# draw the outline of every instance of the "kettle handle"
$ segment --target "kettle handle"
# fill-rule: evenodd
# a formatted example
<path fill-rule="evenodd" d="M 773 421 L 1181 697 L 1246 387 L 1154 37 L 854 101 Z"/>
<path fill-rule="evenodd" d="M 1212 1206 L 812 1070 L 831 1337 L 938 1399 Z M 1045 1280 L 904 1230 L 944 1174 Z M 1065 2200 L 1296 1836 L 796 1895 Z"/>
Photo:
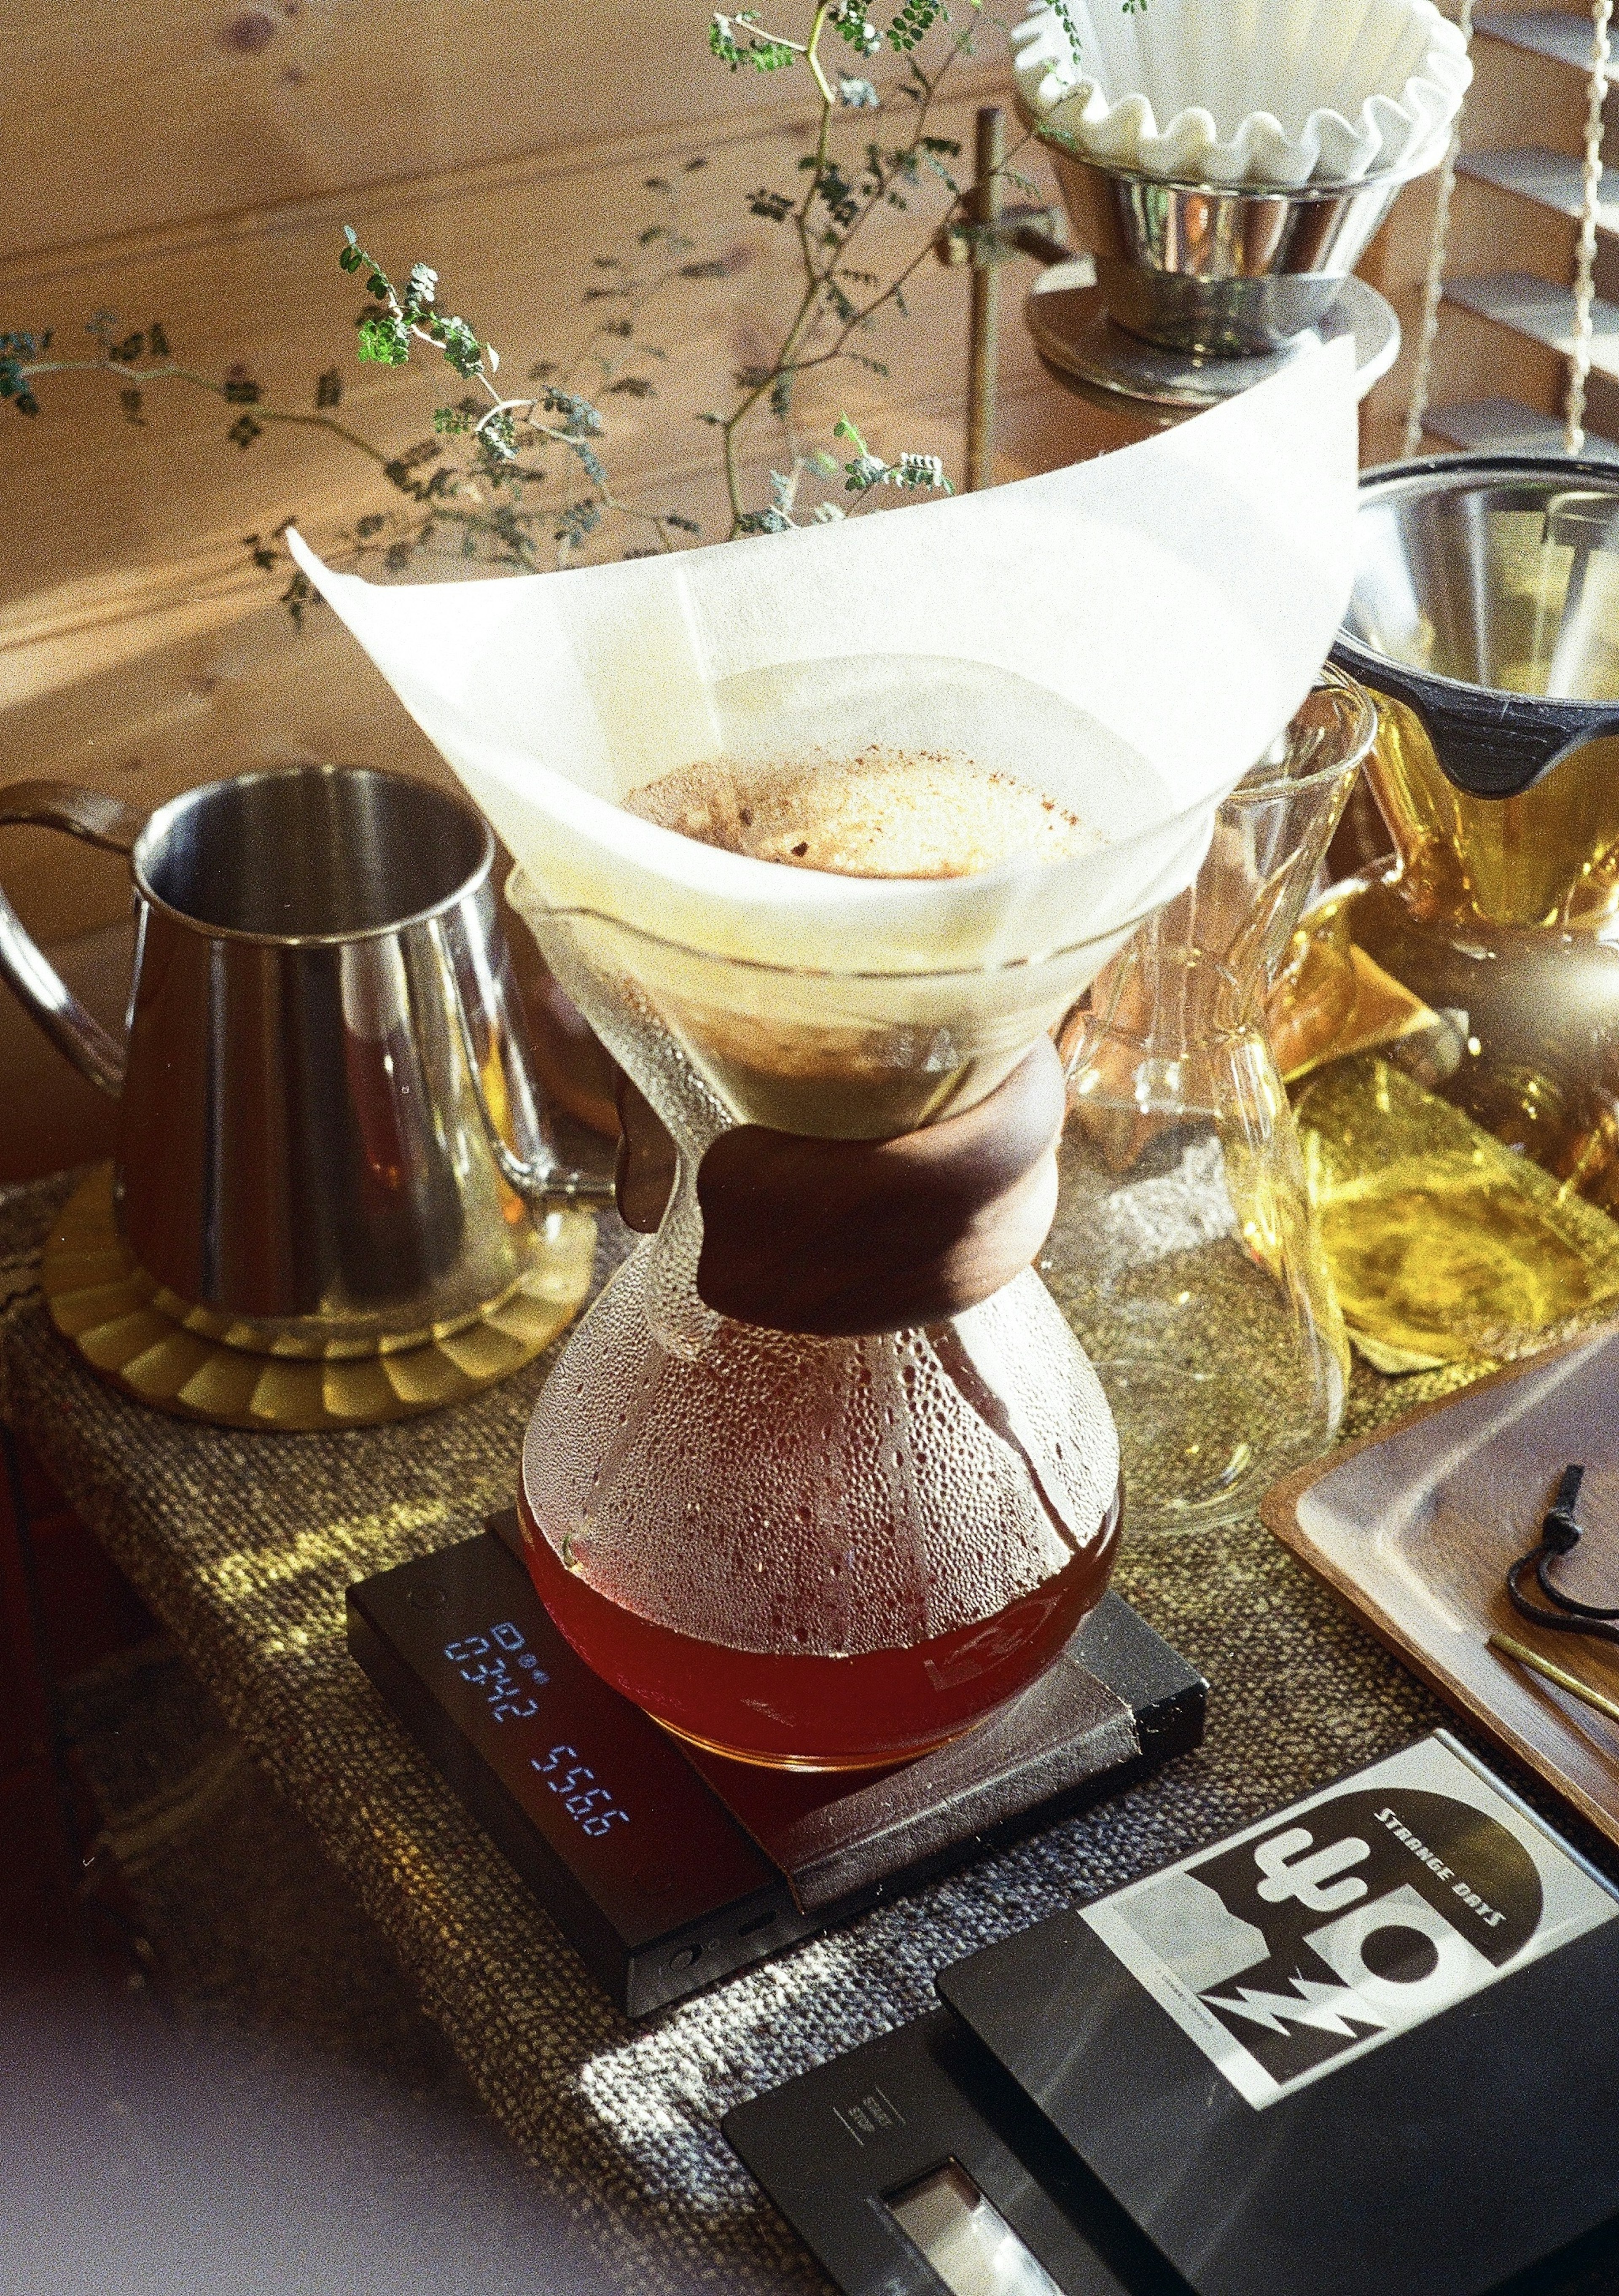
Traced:
<path fill-rule="evenodd" d="M 444 978 L 456 1022 L 468 1080 L 494 1162 L 506 1185 L 533 1209 L 571 1204 L 612 1204 L 616 1198 L 613 1171 L 597 1172 L 567 1165 L 543 1137 L 538 1154 L 525 1158 L 510 1144 L 490 1105 L 482 1060 L 457 972 L 440 926 L 433 928 Z"/>
<path fill-rule="evenodd" d="M 1433 681 L 1382 656 L 1373 656 L 1342 632 L 1331 652 L 1334 662 L 1360 684 L 1409 707 L 1423 723 L 1443 774 L 1463 793 L 1482 800 L 1502 800 L 1524 793 L 1572 752 L 1592 741 L 1619 734 L 1619 711 L 1577 701 L 1564 701 L 1478 689 L 1447 711 L 1442 742 L 1433 725 Z"/>
<path fill-rule="evenodd" d="M 114 1098 L 120 1092 L 126 1068 L 126 1047 L 97 1021 L 67 986 L 27 931 L 4 892 L 0 890 L 0 973 L 48 1037 L 88 1081 Z M 88 789 L 48 780 L 30 780 L 0 787 L 0 825 L 32 825 L 56 829 L 99 849 L 128 856 L 147 816 L 117 799 Z"/>

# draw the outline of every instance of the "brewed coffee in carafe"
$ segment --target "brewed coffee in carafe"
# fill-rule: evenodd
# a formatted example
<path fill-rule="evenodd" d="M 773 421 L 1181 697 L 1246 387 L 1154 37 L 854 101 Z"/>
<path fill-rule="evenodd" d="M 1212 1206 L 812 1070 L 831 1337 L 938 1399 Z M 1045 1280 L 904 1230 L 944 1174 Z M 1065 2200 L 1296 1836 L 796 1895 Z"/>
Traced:
<path fill-rule="evenodd" d="M 856 1767 L 924 1751 L 1016 1693 L 1057 1653 L 1105 1589 L 1118 1520 L 1117 1439 L 1096 1376 L 1028 1260 L 1049 1221 L 1063 1096 L 1060 1062 L 1045 1032 L 1072 997 L 1074 959 L 1010 969 L 1006 980 L 800 974 L 736 964 L 538 904 L 520 877 L 512 894 L 555 969 L 674 1138 L 681 1168 L 657 1234 L 639 1246 L 568 1343 L 524 1446 L 522 1512 L 533 1576 L 555 1618 L 590 1665 L 673 1729 L 715 1751 L 793 1767 Z M 929 1178 L 974 1196 L 952 1275 L 929 1263 Z M 905 1168 L 917 1141 L 937 1159 L 932 1176 Z"/>

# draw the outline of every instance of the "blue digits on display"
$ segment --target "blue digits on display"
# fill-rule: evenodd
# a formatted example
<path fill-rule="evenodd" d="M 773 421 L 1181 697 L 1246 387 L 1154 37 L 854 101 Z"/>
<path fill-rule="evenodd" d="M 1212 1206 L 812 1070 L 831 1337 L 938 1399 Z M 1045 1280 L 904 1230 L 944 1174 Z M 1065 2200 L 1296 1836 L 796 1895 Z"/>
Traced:
<path fill-rule="evenodd" d="M 597 1837 L 606 1833 L 615 1824 L 629 1824 L 629 1814 L 614 1803 L 609 1791 L 595 1783 L 593 1771 L 582 1762 L 576 1748 L 568 1744 L 554 1745 L 544 1759 L 530 1758 L 531 1766 L 562 1800 L 564 1809 L 588 1836 Z"/>
<path fill-rule="evenodd" d="M 498 1722 L 529 1720 L 539 1712 L 538 1701 L 526 1693 L 548 1682 L 548 1677 L 526 1647 L 524 1636 L 511 1622 L 495 1625 L 486 1636 L 470 1636 L 445 1645 L 444 1657 L 459 1669 L 462 1678 L 476 1686 L 488 1701 L 492 1716 Z"/>
<path fill-rule="evenodd" d="M 526 1693 L 546 1685 L 549 1679 L 514 1624 L 505 1622 L 492 1627 L 486 1635 L 473 1635 L 447 1644 L 444 1656 L 486 1699 L 496 1721 L 528 1721 L 538 1713 L 538 1702 Z M 629 1824 L 629 1815 L 596 1780 L 573 1746 L 561 1743 L 551 1748 L 544 1759 L 530 1758 L 530 1766 L 558 1797 L 565 1811 L 587 1836 L 600 1837 L 620 1824 Z"/>

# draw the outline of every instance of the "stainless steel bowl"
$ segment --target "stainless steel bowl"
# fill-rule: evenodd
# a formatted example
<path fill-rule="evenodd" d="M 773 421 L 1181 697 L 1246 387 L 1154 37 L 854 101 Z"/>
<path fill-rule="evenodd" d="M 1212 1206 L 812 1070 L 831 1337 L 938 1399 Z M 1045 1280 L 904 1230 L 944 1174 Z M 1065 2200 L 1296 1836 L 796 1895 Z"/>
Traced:
<path fill-rule="evenodd" d="M 1474 797 L 1510 797 L 1532 786 L 1572 750 L 1619 734 L 1619 469 L 1560 455 L 1485 455 L 1427 458 L 1368 472 L 1361 480 L 1354 589 L 1334 657 L 1354 678 L 1413 709 L 1422 720 L 1444 773 Z"/>
<path fill-rule="evenodd" d="M 1092 160 L 1062 130 L 1043 127 L 1040 133 L 1049 152 L 1077 241 L 1091 251 L 1109 316 L 1130 333 L 1163 348 L 1202 357 L 1246 357 L 1282 348 L 1327 317 L 1406 178 L 1384 173 L 1351 184 L 1308 184 L 1294 188 L 1216 185 L 1167 181 Z"/>

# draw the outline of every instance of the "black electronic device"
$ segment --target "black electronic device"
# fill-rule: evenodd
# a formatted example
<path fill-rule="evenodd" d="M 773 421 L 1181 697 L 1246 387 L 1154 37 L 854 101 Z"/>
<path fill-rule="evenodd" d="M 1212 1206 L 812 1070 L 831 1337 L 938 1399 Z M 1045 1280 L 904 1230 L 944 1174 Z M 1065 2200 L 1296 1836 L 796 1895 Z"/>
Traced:
<path fill-rule="evenodd" d="M 732 2112 L 723 2126 L 733 2146 L 839 2287 L 857 2296 L 1186 2296 L 1185 2284 L 1162 2262 L 1136 2226 L 948 2011 L 938 2010 Z"/>
<path fill-rule="evenodd" d="M 715 1759 L 682 1744 L 587 1669 L 553 1625 L 521 1561 L 514 1513 L 472 1538 L 349 1588 L 349 1647 L 390 1706 L 555 1918 L 619 2008 L 642 2016 L 1108 1792 L 1201 1740 L 1207 1685 L 1111 1592 L 1040 1681 L 966 1737 L 916 1761 L 876 1773 L 798 1775 Z"/>
<path fill-rule="evenodd" d="M 1579 2286 L 1619 2285 L 1619 1894 L 1453 1739 L 1442 1732 L 1172 1867 L 985 1949 L 941 1974 L 943 2010 L 734 2111 L 724 2125 L 730 2142 L 849 2296 L 1482 2296 L 1577 2242 L 1596 2242 L 1615 2276 Z"/>

